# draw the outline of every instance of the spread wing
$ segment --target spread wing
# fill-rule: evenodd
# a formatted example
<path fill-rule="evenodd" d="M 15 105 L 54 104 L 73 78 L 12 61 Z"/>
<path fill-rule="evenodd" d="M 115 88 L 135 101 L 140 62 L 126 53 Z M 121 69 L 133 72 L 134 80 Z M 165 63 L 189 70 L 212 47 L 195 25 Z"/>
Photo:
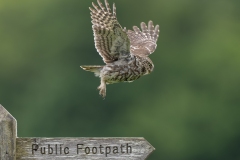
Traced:
<path fill-rule="evenodd" d="M 113 6 L 113 10 L 112 14 L 107 0 L 105 0 L 105 3 L 106 7 L 104 7 L 100 0 L 97 0 L 98 4 L 99 5 L 97 5 L 93 3 L 92 4 L 94 8 L 88 8 L 91 10 L 92 26 L 94 34 L 95 46 L 97 50 L 103 59 L 104 63 L 110 63 L 127 56 L 130 54 L 130 41 L 128 37 L 125 29 L 123 29 L 117 20 L 116 15 L 116 8 L 114 3 Z"/>
<path fill-rule="evenodd" d="M 135 31 L 129 30 L 128 31 L 128 38 L 129 36 L 131 47 L 130 45 L 130 50 L 132 54 L 140 56 L 147 56 L 154 52 L 157 46 L 157 44 L 156 44 L 159 34 L 159 25 L 154 26 L 152 21 L 149 21 L 148 26 L 143 22 L 142 21 L 141 26 L 142 32 L 138 27 L 134 26 L 133 29 Z"/>

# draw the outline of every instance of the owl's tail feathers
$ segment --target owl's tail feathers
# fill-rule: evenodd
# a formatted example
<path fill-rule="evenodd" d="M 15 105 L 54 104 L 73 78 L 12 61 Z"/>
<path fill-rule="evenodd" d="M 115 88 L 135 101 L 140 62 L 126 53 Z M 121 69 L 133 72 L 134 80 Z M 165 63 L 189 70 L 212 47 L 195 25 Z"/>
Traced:
<path fill-rule="evenodd" d="M 87 71 L 94 72 L 95 76 L 99 77 L 100 75 L 100 71 L 102 70 L 103 66 L 91 65 L 93 66 L 80 66 L 83 70 Z"/>

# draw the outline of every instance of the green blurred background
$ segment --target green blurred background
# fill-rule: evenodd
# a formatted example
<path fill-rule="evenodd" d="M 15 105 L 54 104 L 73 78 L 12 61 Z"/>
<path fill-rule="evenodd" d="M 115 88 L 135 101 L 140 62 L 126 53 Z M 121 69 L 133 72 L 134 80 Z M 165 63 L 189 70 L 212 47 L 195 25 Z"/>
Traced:
<path fill-rule="evenodd" d="M 5 1 L 1 0 L 0 5 L 0 103 L 18 120 L 18 137 L 144 137 L 156 148 L 148 160 L 240 160 L 240 154 L 240 16 L 240 0 L 234 0 L 173 0 L 169 1 L 165 0 L 114 0 L 117 7 L 117 16 L 120 23 L 129 29 L 143 21 L 153 20 L 155 24 L 159 24 L 161 29 L 157 50 L 150 57 L 155 65 L 154 72 L 132 83 L 121 83 L 107 86 L 107 97 L 103 100 L 98 94 L 97 87 L 100 82 L 92 73 L 83 71 L 79 66 L 85 64 L 103 64 L 103 63 L 94 46 L 89 9 L 91 5 L 91 0 L 37 0 Z M 112 4 L 113 0 L 108 1 Z"/>

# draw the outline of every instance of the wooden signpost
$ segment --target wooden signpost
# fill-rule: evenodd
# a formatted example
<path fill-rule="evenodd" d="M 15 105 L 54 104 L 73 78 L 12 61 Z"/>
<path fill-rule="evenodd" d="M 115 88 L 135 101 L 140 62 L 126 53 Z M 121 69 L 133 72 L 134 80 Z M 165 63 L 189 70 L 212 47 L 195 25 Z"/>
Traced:
<path fill-rule="evenodd" d="M 148 157 L 151 152 L 155 150 L 153 146 L 143 138 L 21 138 L 17 137 L 17 123 L 15 119 L 4 107 L 0 105 L 0 160 L 66 160 L 144 160 Z"/>

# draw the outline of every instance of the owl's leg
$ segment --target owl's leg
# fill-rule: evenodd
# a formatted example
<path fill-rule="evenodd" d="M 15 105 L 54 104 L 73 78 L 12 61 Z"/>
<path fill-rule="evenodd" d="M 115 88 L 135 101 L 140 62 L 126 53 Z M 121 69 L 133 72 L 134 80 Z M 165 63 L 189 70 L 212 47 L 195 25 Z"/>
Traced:
<path fill-rule="evenodd" d="M 106 83 L 102 77 L 101 79 L 101 83 L 99 87 L 98 86 L 99 92 L 99 94 L 104 98 L 106 95 Z"/>

